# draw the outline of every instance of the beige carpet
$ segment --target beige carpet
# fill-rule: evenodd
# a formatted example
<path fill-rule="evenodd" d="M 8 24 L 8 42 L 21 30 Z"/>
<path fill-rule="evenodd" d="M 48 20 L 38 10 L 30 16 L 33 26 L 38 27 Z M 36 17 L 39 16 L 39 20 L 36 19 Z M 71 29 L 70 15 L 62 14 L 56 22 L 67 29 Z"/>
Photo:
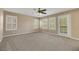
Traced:
<path fill-rule="evenodd" d="M 1 52 L 2 50 L 5 51 L 75 51 L 73 50 L 78 51 L 79 49 L 79 41 L 77 40 L 70 39 L 65 37 L 58 36 L 53 34 L 47 33 L 31 33 L 33 34 L 28 34 L 13 36 L 4 38 L 1 44 L 0 48 Z"/>

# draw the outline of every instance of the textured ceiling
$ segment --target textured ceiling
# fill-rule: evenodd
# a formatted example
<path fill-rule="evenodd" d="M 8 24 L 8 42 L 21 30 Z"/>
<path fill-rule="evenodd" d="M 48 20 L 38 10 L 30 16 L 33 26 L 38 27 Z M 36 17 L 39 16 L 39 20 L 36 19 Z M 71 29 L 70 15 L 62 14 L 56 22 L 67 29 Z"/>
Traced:
<path fill-rule="evenodd" d="M 38 17 L 42 17 L 54 14 L 59 13 L 65 11 L 72 10 L 72 8 L 45 8 L 47 9 L 46 13 L 48 14 L 42 14 L 38 15 L 36 11 L 34 11 L 34 8 L 5 8 L 5 10 L 13 12 L 19 13 L 31 16 Z"/>

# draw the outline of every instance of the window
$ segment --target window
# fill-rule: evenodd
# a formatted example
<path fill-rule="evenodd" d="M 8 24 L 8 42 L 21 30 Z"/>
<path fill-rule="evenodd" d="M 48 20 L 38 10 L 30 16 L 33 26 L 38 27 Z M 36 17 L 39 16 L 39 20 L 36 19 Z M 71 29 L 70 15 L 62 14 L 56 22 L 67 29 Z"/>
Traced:
<path fill-rule="evenodd" d="M 56 17 L 50 17 L 49 20 L 49 30 L 55 30 L 56 32 Z"/>
<path fill-rule="evenodd" d="M 39 23 L 39 19 L 34 19 L 34 29 L 39 29 L 39 25 L 40 27 Z"/>
<path fill-rule="evenodd" d="M 69 14 L 65 15 L 58 16 L 58 33 L 61 35 L 70 37 L 71 35 L 71 15 Z"/>
<path fill-rule="evenodd" d="M 17 17 L 16 16 L 6 15 L 6 31 L 17 30 Z"/>
<path fill-rule="evenodd" d="M 67 16 L 65 15 L 61 16 L 59 18 L 60 22 L 59 20 L 60 27 L 59 25 L 60 29 L 60 32 L 63 33 L 67 33 Z"/>
<path fill-rule="evenodd" d="M 48 19 L 46 18 L 42 19 L 40 21 L 40 28 L 44 30 L 48 30 Z"/>
<path fill-rule="evenodd" d="M 60 32 L 63 33 L 67 33 L 67 18 L 68 17 L 64 16 L 60 18 Z"/>

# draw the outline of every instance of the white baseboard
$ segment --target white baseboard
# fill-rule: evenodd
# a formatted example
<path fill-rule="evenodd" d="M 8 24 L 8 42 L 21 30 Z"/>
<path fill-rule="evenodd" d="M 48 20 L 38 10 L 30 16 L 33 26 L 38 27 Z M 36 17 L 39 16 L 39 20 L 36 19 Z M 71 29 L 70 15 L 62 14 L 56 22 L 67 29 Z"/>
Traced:
<path fill-rule="evenodd" d="M 63 36 L 65 37 L 76 40 L 79 40 L 79 38 L 73 37 Z M 60 35 L 58 34 L 56 35 L 62 36 L 64 35 Z"/>
<path fill-rule="evenodd" d="M 72 39 L 79 40 L 79 38 L 73 37 L 69 37 Z"/>
<path fill-rule="evenodd" d="M 58 34 L 54 34 L 52 33 L 50 34 L 61 36 L 69 38 L 75 40 L 79 40 L 79 38 L 73 37 L 66 36 Z M 48 31 L 48 33 L 49 33 L 49 32 Z"/>
<path fill-rule="evenodd" d="M 3 38 L 11 36 L 20 35 L 24 34 L 28 34 L 37 33 L 35 32 L 28 32 L 30 33 L 26 33 L 14 34 L 3 36 Z M 76 40 L 79 40 L 79 38 L 73 37 L 68 37 L 69 38 Z M 63 35 L 55 34 L 53 35 L 57 35 L 61 36 Z M 66 37 L 68 36 L 63 36 Z"/>
<path fill-rule="evenodd" d="M 3 38 L 13 36 L 18 35 L 27 34 L 31 34 L 36 32 L 27 32 L 29 33 L 25 33 L 15 34 L 7 35 L 3 36 Z"/>
<path fill-rule="evenodd" d="M 70 36 L 71 37 L 67 36 L 63 36 L 65 37 L 76 40 L 79 40 L 79 38 L 74 37 Z M 60 35 L 58 34 L 56 35 L 62 36 L 64 35 Z"/>
<path fill-rule="evenodd" d="M 8 35 L 3 36 L 3 38 L 11 36 L 20 35 L 25 34 L 29 34 L 27 33 L 22 33 L 18 34 L 14 34 Z"/>

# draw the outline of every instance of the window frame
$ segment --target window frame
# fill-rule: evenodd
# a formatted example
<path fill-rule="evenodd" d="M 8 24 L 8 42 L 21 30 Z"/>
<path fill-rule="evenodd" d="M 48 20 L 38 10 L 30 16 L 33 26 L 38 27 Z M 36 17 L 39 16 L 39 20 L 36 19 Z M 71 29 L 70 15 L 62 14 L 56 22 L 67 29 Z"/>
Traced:
<path fill-rule="evenodd" d="M 18 16 L 6 15 L 6 31 L 10 31 L 17 30 L 17 17 Z M 13 26 L 13 24 L 15 24 L 15 25 L 14 29 L 13 27 L 12 28 L 8 28 L 8 23 L 9 25 L 8 20 L 9 22 L 8 18 L 11 18 L 10 25 Z M 16 22 L 13 23 L 13 20 L 15 20 Z M 13 18 L 15 19 L 12 19 Z"/>

